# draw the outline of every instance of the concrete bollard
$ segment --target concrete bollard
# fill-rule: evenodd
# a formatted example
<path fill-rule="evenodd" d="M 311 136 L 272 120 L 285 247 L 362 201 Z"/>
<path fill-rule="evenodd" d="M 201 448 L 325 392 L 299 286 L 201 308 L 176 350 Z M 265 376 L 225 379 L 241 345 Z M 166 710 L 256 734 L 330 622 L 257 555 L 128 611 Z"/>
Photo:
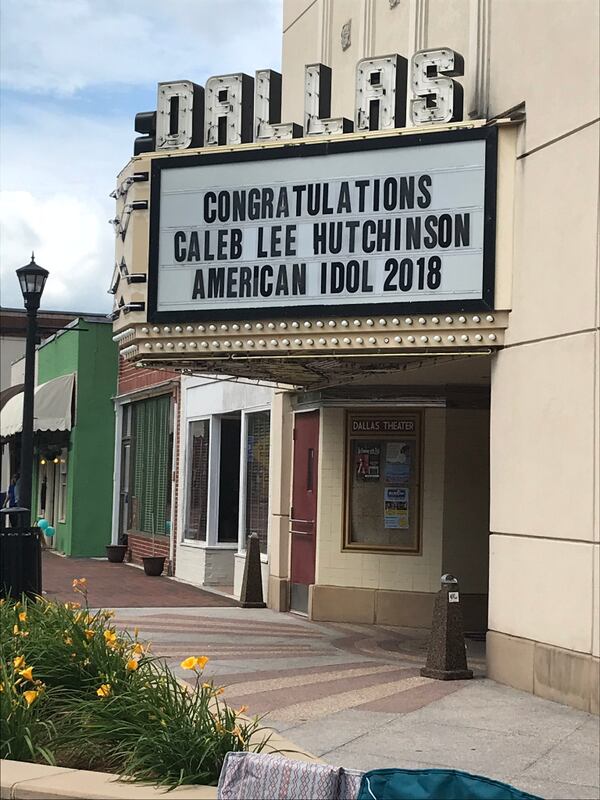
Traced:
<path fill-rule="evenodd" d="M 247 541 L 246 558 L 240 600 L 240 606 L 244 608 L 265 608 L 267 604 L 263 601 L 262 576 L 260 554 L 260 545 L 258 535 L 254 533 L 248 537 Z"/>
<path fill-rule="evenodd" d="M 442 680 L 459 680 L 470 679 L 474 676 L 472 670 L 468 669 L 467 664 L 458 581 L 455 577 L 449 574 L 441 576 L 441 588 L 435 599 L 428 655 L 425 667 L 421 668 L 420 672 L 422 676 Z"/>

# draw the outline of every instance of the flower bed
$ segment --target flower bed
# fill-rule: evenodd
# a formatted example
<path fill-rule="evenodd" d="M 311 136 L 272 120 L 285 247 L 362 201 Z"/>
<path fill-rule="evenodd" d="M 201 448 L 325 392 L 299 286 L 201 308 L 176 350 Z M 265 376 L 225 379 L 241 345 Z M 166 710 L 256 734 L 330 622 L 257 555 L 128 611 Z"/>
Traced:
<path fill-rule="evenodd" d="M 261 726 L 258 718 L 245 718 L 246 707 L 236 710 L 222 702 L 223 689 L 203 680 L 203 671 L 208 658 L 194 655 L 180 663 L 194 678 L 191 692 L 171 671 L 149 653 L 148 647 L 134 635 L 117 632 L 111 621 L 113 611 L 89 611 L 85 579 L 73 581 L 74 590 L 80 595 L 82 603 L 57 604 L 44 600 L 0 601 L 0 752 L 1 758 L 112 772 L 132 780 L 152 782 L 169 787 L 187 784 L 216 785 L 225 754 L 231 750 L 263 750 L 269 738 L 256 738 Z"/>

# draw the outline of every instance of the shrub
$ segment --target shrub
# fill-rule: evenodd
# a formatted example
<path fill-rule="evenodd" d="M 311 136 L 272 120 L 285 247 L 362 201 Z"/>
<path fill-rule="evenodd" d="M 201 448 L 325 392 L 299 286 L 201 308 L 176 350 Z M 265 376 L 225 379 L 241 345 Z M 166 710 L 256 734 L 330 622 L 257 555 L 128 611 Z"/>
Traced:
<path fill-rule="evenodd" d="M 191 656 L 180 665 L 194 674 L 194 687 L 182 683 L 168 668 L 148 654 L 148 649 L 134 636 L 117 631 L 110 621 L 114 612 L 102 610 L 92 613 L 88 606 L 85 579 L 73 581 L 73 588 L 83 598 L 83 608 L 79 603 L 57 604 L 43 599 L 0 602 L 0 653 L 1 667 L 2 757 L 23 760 L 44 761 L 71 767 L 116 771 L 132 780 L 150 781 L 170 787 L 194 783 L 216 784 L 226 752 L 234 750 L 262 750 L 269 738 L 258 739 L 261 721 L 244 717 L 245 707 L 237 711 L 223 703 L 222 690 L 201 678 L 207 658 Z"/>
<path fill-rule="evenodd" d="M 132 780 L 149 781 L 171 787 L 184 784 L 216 784 L 226 752 L 250 749 L 260 751 L 267 743 L 267 738 L 252 742 L 260 727 L 259 719 L 249 720 L 243 716 L 245 707 L 236 711 L 218 699 L 223 690 L 203 681 L 201 668 L 195 667 L 195 686 L 185 686 L 170 670 L 161 668 L 156 662 L 151 662 L 137 672 L 126 691 L 120 693 L 110 690 L 106 696 L 73 704 L 70 717 L 72 736 L 63 735 L 62 744 L 80 764 L 102 751 L 106 761 Z"/>
<path fill-rule="evenodd" d="M 49 703 L 48 693 L 42 682 L 34 678 L 32 668 L 27 666 L 23 656 L 17 656 L 13 662 L 0 662 L 0 758 L 22 761 L 45 761 L 50 764 L 54 764 L 54 757 L 49 748 L 54 730 L 52 724 L 45 718 Z"/>

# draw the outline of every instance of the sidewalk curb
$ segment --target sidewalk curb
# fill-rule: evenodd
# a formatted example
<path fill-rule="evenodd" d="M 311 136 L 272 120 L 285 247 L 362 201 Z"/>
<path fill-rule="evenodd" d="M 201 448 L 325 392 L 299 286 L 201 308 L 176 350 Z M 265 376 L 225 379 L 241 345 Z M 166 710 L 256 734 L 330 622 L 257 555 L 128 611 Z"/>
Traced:
<path fill-rule="evenodd" d="M 0 800 L 151 800 L 164 797 L 168 790 L 162 787 L 125 781 L 119 781 L 114 774 L 52 766 L 2 759 L 0 763 Z M 168 792 L 170 798 L 186 800 L 217 800 L 217 786 L 196 785 L 178 787 Z M 294 760 L 321 762 L 321 760 L 296 748 L 294 744 L 273 731 L 268 745 L 272 752 L 279 752 Z"/>

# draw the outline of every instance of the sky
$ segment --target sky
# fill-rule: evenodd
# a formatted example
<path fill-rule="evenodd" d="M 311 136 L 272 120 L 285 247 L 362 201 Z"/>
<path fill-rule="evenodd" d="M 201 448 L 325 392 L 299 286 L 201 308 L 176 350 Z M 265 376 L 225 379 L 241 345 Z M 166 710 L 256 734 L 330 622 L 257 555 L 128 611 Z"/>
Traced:
<path fill-rule="evenodd" d="M 22 298 L 14 270 L 28 262 L 33 249 L 37 263 L 50 271 L 42 301 L 42 308 L 88 312 L 110 312 L 113 298 L 107 293 L 114 265 L 114 231 L 107 221 L 115 215 L 114 202 L 110 197 L 118 173 L 133 154 L 135 113 L 155 110 L 157 82 L 183 79 L 202 84 L 212 75 L 243 71 L 251 75 L 260 67 L 280 70 L 282 0 L 146 0 L 142 3 L 124 3 L 120 0 L 0 0 L 0 301 L 3 307 L 22 307 Z"/>

